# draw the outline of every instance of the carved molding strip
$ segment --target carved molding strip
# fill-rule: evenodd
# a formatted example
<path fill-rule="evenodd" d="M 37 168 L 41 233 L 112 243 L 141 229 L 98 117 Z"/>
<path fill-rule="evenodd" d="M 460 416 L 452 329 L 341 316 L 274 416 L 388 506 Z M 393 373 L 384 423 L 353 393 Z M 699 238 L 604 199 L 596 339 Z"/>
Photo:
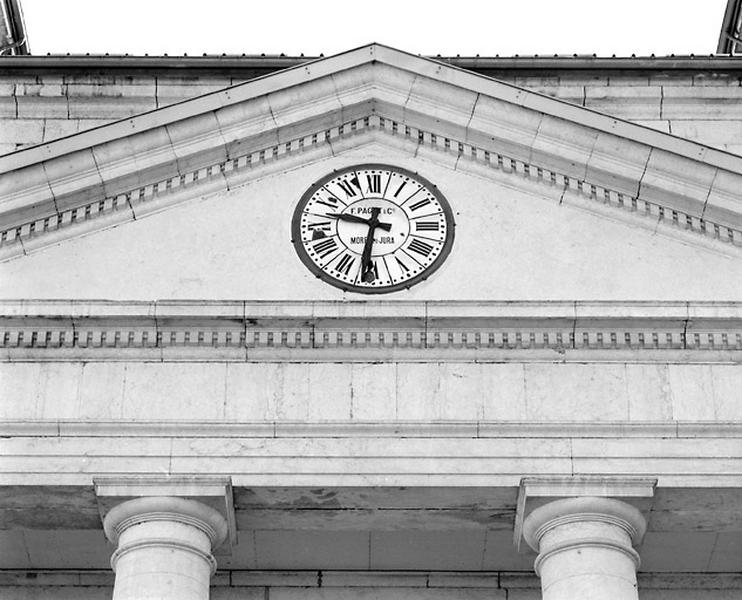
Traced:
<path fill-rule="evenodd" d="M 742 230 L 707 220 L 677 209 L 629 195 L 502 154 L 426 130 L 377 114 L 373 114 L 345 122 L 337 126 L 254 151 L 235 158 L 210 165 L 137 188 L 125 193 L 92 202 L 0 231 L 0 248 L 11 250 L 10 255 L 25 253 L 23 242 L 50 232 L 71 228 L 70 235 L 75 235 L 73 227 L 109 215 L 125 213 L 124 221 L 134 218 L 138 206 L 165 198 L 200 183 L 215 181 L 230 173 L 247 172 L 322 145 L 331 145 L 333 141 L 348 138 L 364 131 L 376 131 L 413 142 L 418 145 L 456 156 L 457 161 L 464 159 L 503 172 L 559 188 L 565 193 L 574 194 L 602 205 L 653 219 L 657 223 L 700 234 L 706 237 L 742 247 Z"/>
<path fill-rule="evenodd" d="M 47 301 L 10 301 L 0 304 L 0 347 L 6 360 L 96 358 L 102 360 L 140 359 L 151 360 L 395 360 L 500 359 L 575 360 L 584 355 L 600 360 L 668 360 L 667 351 L 674 351 L 678 360 L 688 360 L 687 353 L 710 353 L 700 360 L 742 361 L 742 306 L 738 303 L 704 303 L 456 302 L 210 302 L 110 303 Z"/>

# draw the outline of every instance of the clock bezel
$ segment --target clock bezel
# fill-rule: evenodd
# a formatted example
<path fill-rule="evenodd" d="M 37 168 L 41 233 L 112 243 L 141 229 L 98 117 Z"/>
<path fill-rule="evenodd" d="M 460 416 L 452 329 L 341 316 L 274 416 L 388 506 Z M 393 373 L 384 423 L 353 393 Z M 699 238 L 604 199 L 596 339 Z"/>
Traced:
<path fill-rule="evenodd" d="M 380 163 L 362 163 L 334 170 L 323 177 L 309 187 L 301 197 L 294 210 L 291 227 L 292 243 L 302 263 L 319 279 L 343 291 L 364 294 L 385 294 L 408 289 L 427 279 L 441 267 L 452 250 L 455 234 L 455 223 L 452 209 L 448 201 L 441 191 L 429 180 L 418 173 L 402 167 Z M 372 287 L 357 286 L 335 278 L 314 262 L 307 252 L 301 237 L 301 219 L 304 208 L 317 190 L 332 180 L 352 171 L 373 169 L 394 171 L 418 181 L 433 195 L 441 207 L 446 220 L 446 235 L 441 251 L 434 261 L 420 273 L 403 282 L 387 286 Z"/>

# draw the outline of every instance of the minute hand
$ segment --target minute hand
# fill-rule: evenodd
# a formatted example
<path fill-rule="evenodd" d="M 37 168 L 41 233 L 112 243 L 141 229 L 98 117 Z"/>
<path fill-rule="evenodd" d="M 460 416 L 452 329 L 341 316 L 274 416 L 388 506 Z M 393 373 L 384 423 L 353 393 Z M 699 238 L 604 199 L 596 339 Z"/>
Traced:
<path fill-rule="evenodd" d="M 328 213 L 327 216 L 333 218 L 344 221 L 369 225 L 371 224 L 371 220 L 360 217 L 354 215 L 341 213 Z M 390 231 L 391 227 L 391 223 L 377 222 L 376 227 L 386 231 Z M 372 209 L 372 211 L 377 210 L 381 210 L 379 209 Z"/>
<path fill-rule="evenodd" d="M 378 217 L 381 208 L 372 208 L 371 217 L 368 222 L 369 228 L 366 239 L 362 256 L 361 269 L 361 280 L 368 283 L 374 282 L 375 276 L 371 255 L 375 231 L 379 224 Z"/>

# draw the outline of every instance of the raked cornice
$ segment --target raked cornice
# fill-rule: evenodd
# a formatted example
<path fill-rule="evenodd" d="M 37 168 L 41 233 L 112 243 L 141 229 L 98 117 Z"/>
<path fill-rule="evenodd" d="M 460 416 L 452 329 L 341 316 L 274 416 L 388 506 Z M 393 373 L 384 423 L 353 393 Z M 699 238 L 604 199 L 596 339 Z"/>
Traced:
<path fill-rule="evenodd" d="M 377 45 L 370 45 L 81 133 L 0 157 L 0 258 L 22 254 L 56 241 L 140 216 L 188 198 L 235 188 L 272 170 L 289 168 L 341 152 L 372 137 L 384 143 L 406 142 L 453 168 L 472 167 L 479 175 L 510 173 L 558 188 L 565 196 L 576 194 L 625 211 L 651 215 L 652 220 L 742 246 L 742 158 L 441 63 Z"/>
<path fill-rule="evenodd" d="M 146 302 L 45 300 L 0 301 L 0 361 L 124 360 L 169 361 L 287 361 L 310 362 L 424 361 L 645 362 L 739 363 L 742 359 L 742 304 L 733 302 L 593 302 L 355 301 L 171 301 Z"/>

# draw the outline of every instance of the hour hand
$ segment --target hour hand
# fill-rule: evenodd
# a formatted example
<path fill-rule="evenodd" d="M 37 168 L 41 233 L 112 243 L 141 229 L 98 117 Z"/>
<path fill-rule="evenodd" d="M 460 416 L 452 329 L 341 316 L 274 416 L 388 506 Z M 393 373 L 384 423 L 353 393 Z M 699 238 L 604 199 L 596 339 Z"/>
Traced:
<path fill-rule="evenodd" d="M 327 213 L 327 217 L 335 218 L 341 220 L 368 225 L 370 225 L 370 220 L 364 218 L 349 214 L 341 213 Z M 390 231 L 392 225 L 389 223 L 378 222 L 376 226 L 378 228 L 386 231 Z"/>

